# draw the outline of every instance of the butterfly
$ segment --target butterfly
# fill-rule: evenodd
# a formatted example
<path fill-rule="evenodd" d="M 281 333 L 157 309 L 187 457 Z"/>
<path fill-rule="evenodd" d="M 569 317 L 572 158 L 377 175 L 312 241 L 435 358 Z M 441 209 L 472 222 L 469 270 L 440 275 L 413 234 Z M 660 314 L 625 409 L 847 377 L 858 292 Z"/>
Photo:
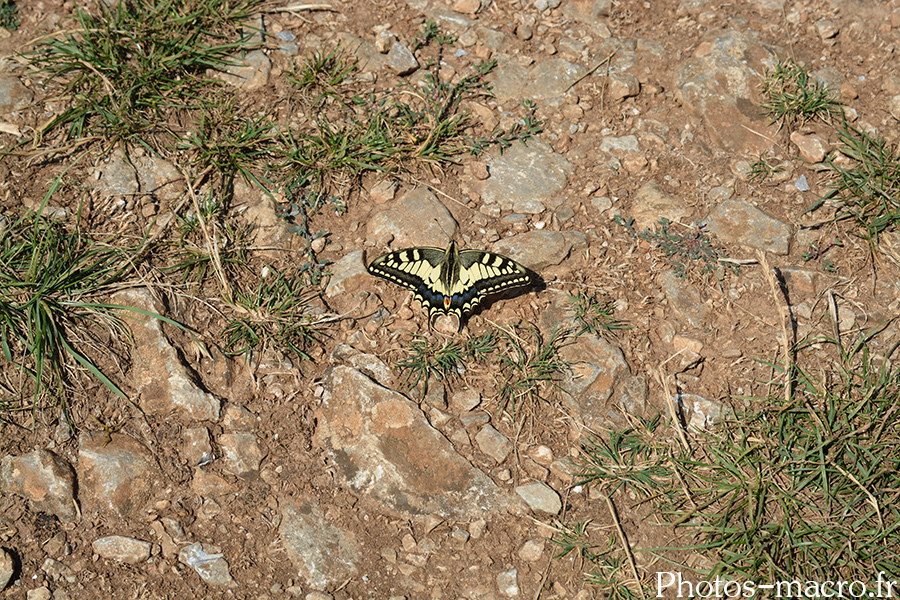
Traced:
<path fill-rule="evenodd" d="M 533 283 L 531 272 L 513 260 L 488 251 L 471 249 L 459 250 L 455 241 L 451 241 L 447 250 L 434 247 L 414 247 L 388 253 L 373 260 L 367 267 L 368 273 L 388 280 L 412 290 L 415 298 L 429 311 L 429 327 L 436 316 L 441 313 L 458 317 L 461 329 L 464 318 L 487 296 L 528 285 Z"/>

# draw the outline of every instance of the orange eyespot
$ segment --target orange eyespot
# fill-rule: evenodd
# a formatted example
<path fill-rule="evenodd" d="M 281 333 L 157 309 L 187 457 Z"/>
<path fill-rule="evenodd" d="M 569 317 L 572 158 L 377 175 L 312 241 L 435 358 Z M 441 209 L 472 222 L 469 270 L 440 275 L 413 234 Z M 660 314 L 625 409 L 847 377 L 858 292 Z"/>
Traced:
<path fill-rule="evenodd" d="M 451 298 L 447 297 L 445 297 L 443 302 L 445 307 L 445 309 L 449 309 L 451 302 Z"/>

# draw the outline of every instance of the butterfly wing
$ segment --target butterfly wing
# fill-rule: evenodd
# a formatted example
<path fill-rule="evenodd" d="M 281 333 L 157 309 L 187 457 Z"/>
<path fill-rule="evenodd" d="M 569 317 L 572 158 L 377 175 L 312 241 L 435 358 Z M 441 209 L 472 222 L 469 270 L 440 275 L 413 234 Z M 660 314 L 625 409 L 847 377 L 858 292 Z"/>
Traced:
<path fill-rule="evenodd" d="M 429 315 L 443 311 L 444 299 L 449 292 L 441 280 L 442 265 L 444 265 L 447 253 L 444 249 L 429 247 L 418 247 L 400 250 L 386 254 L 373 260 L 366 268 L 370 274 L 386 279 L 413 291 L 415 299 L 429 310 Z"/>
<path fill-rule="evenodd" d="M 450 310 L 458 314 L 468 314 L 487 296 L 528 285 L 533 282 L 529 271 L 517 262 L 503 256 L 483 250 L 464 250 L 459 252 L 459 275 L 457 281 L 451 287 L 449 296 L 451 297 Z"/>

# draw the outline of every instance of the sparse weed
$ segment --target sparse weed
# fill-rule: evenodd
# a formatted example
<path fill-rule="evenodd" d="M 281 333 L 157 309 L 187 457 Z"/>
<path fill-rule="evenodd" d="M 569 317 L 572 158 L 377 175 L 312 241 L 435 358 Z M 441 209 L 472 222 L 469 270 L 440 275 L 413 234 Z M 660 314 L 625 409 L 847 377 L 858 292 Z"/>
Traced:
<path fill-rule="evenodd" d="M 626 220 L 619 215 L 614 218 L 616 223 L 628 229 L 631 236 L 642 239 L 663 251 L 672 265 L 677 276 L 683 278 L 691 274 L 702 276 L 726 268 L 736 275 L 740 274 L 740 266 L 730 262 L 722 262 L 728 256 L 722 248 L 714 244 L 706 232 L 704 224 L 694 224 L 688 227 L 661 217 L 656 232 L 646 230 L 640 234 L 633 228 L 633 219 Z"/>
<path fill-rule="evenodd" d="M 324 326 L 328 319 L 312 308 L 311 302 L 318 292 L 309 283 L 307 275 L 295 269 L 282 273 L 266 266 L 254 290 L 235 291 L 234 306 L 237 310 L 223 332 L 226 350 L 232 354 L 243 354 L 253 352 L 264 354 L 266 350 L 276 349 L 302 359 L 309 359 L 308 350 L 313 344 L 320 343 L 324 335 Z"/>
<path fill-rule="evenodd" d="M 611 434 L 608 442 L 595 439 L 583 447 L 587 458 L 580 484 L 600 485 L 605 493 L 618 494 L 623 486 L 654 507 L 654 514 L 692 535 L 691 549 L 709 559 L 711 568 L 698 574 L 706 579 L 721 576 L 768 582 L 786 579 L 800 581 L 866 580 L 872 573 L 900 573 L 900 552 L 896 543 L 900 522 L 900 511 L 891 500 L 900 486 L 900 436 L 895 417 L 900 396 L 900 374 L 892 361 L 898 345 L 885 348 L 877 358 L 870 350 L 875 334 L 870 332 L 846 349 L 833 340 L 817 339 L 810 344 L 832 344 L 839 354 L 838 367 L 822 380 L 799 367 L 794 397 L 786 399 L 781 393 L 756 401 L 758 408 L 722 423 L 716 432 L 697 438 L 690 452 L 664 438 L 655 425 L 643 423 L 641 429 Z"/>
<path fill-rule="evenodd" d="M 14 0 L 0 0 L 0 26 L 10 31 L 14 31 L 18 29 L 20 22 L 18 12 L 18 8 Z"/>
<path fill-rule="evenodd" d="M 837 217 L 848 217 L 854 220 L 861 231 L 861 235 L 867 240 L 873 255 L 877 247 L 879 235 L 886 230 L 896 227 L 900 221 L 900 148 L 889 143 L 881 137 L 845 124 L 838 132 L 842 146 L 837 150 L 852 160 L 852 166 L 846 166 L 830 157 L 826 163 L 832 175 L 831 188 L 823 199 L 811 206 L 806 212 L 815 210 L 826 200 L 837 199 L 841 204 Z"/>
<path fill-rule="evenodd" d="M 223 207 L 214 200 L 200 206 L 203 214 L 199 216 L 190 211 L 188 217 L 178 217 L 178 225 L 179 239 L 174 243 L 176 250 L 171 264 L 162 268 L 163 272 L 182 272 L 182 281 L 194 280 L 197 285 L 202 284 L 214 268 L 216 261 L 225 271 L 232 271 L 237 268 L 246 266 L 248 259 L 248 251 L 253 231 L 252 224 L 225 219 Z M 205 224 L 205 231 L 201 231 L 201 223 Z"/>
<path fill-rule="evenodd" d="M 761 152 L 758 156 L 757 161 L 752 163 L 749 178 L 750 181 L 758 182 L 762 182 L 781 170 L 780 166 L 774 165 L 770 162 L 767 153 Z"/>
<path fill-rule="evenodd" d="M 631 327 L 612 317 L 615 306 L 614 302 L 602 302 L 592 295 L 585 294 L 580 291 L 574 295 L 566 295 L 574 313 L 574 318 L 577 328 L 573 335 L 577 337 L 587 333 L 595 335 L 609 334 L 618 330 L 627 329 Z"/>
<path fill-rule="evenodd" d="M 462 77 L 454 83 L 441 82 L 436 72 L 426 72 L 418 88 L 411 88 L 407 94 L 352 94 L 348 88 L 331 85 L 339 76 L 344 82 L 351 66 L 340 61 L 338 50 L 307 59 L 313 63 L 299 68 L 300 73 L 308 73 L 295 80 L 299 87 L 315 85 L 324 86 L 336 101 L 327 112 L 319 111 L 306 130 L 283 132 L 280 168 L 288 181 L 301 180 L 315 193 L 331 194 L 333 188 L 343 190 L 365 171 L 414 171 L 419 168 L 433 170 L 467 152 L 477 153 L 492 145 L 505 148 L 517 139 L 526 140 L 540 132 L 540 122 L 533 118 L 533 106 L 525 119 L 507 132 L 496 130 L 488 138 L 473 138 L 465 132 L 471 124 L 469 116 L 461 111 L 461 102 L 465 99 L 490 94 L 490 87 L 485 77 L 496 65 L 495 60 L 475 66 L 475 73 Z M 328 84 L 317 83 L 327 74 L 333 75 Z M 331 64 L 331 70 L 326 70 L 322 63 Z"/>
<path fill-rule="evenodd" d="M 244 181 L 252 183 L 264 191 L 269 191 L 256 175 L 274 155 L 274 145 L 278 137 L 274 123 L 267 117 L 247 118 L 238 114 L 232 101 L 224 101 L 219 105 L 204 109 L 196 125 L 176 147 L 186 153 L 197 174 L 212 168 L 218 175 L 220 194 L 230 193 L 236 177 L 241 177 Z"/>
<path fill-rule="evenodd" d="M 412 45 L 411 50 L 414 52 L 434 42 L 441 46 L 446 45 L 451 45 L 457 41 L 457 37 L 451 34 L 444 33 L 435 21 L 426 21 Z"/>
<path fill-rule="evenodd" d="M 578 485 L 597 485 L 605 495 L 611 495 L 624 486 L 637 491 L 644 497 L 650 497 L 673 474 L 667 463 L 667 453 L 660 452 L 657 430 L 661 430 L 661 418 L 657 415 L 649 419 L 639 418 L 640 427 L 634 427 L 621 431 L 609 431 L 607 441 L 596 435 L 582 445 L 583 458 L 581 475 L 578 479 Z"/>
<path fill-rule="evenodd" d="M 224 41 L 225 36 L 235 34 L 240 23 L 251 14 L 258 0 L 193 2 L 185 0 L 131 0 L 96 4 L 97 15 L 76 8 L 77 28 L 56 35 L 40 43 L 36 50 L 25 55 L 31 64 L 64 85 L 62 94 L 69 99 L 68 106 L 47 123 L 37 135 L 43 136 L 54 130 L 63 130 L 65 139 L 83 143 L 101 136 L 109 148 L 121 140 L 135 139 L 153 148 L 167 145 L 176 137 L 167 132 L 172 112 L 200 105 L 200 91 L 208 82 L 206 70 L 224 70 L 229 64 L 229 56 L 241 48 L 246 40 Z M 165 138 L 160 145 L 157 135 Z"/>
<path fill-rule="evenodd" d="M 319 94 L 318 98 L 326 97 L 334 97 L 340 94 L 338 88 L 355 72 L 358 61 L 347 54 L 346 49 L 338 46 L 329 50 L 319 49 L 313 52 L 301 65 L 298 71 L 288 80 L 296 85 L 298 89 L 304 92 Z M 318 99 L 313 104 L 318 104 Z"/>
<path fill-rule="evenodd" d="M 764 112 L 774 122 L 780 121 L 792 130 L 813 120 L 830 122 L 842 114 L 842 104 L 828 89 L 811 78 L 805 67 L 788 58 L 777 62 L 774 68 L 766 73 L 762 81 L 761 90 L 764 98 L 760 105 Z"/>
<path fill-rule="evenodd" d="M 834 241 L 826 245 L 822 246 L 815 242 L 811 243 L 806 251 L 802 254 L 801 259 L 803 262 L 820 261 L 822 270 L 828 272 L 835 272 L 836 268 L 833 262 L 824 258 L 825 254 L 830 250 L 837 247 L 843 247 L 843 242 L 839 237 L 835 237 Z"/>
<path fill-rule="evenodd" d="M 512 333 L 505 331 L 501 334 L 506 343 L 505 351 L 500 355 L 500 374 L 502 381 L 497 397 L 499 411 L 507 410 L 515 419 L 523 407 L 533 408 L 534 404 L 541 400 L 547 400 L 547 387 L 554 388 L 558 387 L 557 381 L 569 370 L 569 363 L 560 356 L 559 350 L 568 338 L 568 332 L 560 329 L 554 330 L 549 339 L 545 340 L 538 329 L 533 324 L 522 327 L 516 327 Z M 518 334 L 524 329 L 529 338 L 524 339 Z"/>
<path fill-rule="evenodd" d="M 462 341 L 452 340 L 439 344 L 424 336 L 416 336 L 406 347 L 407 356 L 396 363 L 396 367 L 404 376 L 411 390 L 421 383 L 423 387 L 423 397 L 427 390 L 428 382 L 433 379 L 440 381 L 448 381 L 460 376 L 465 371 L 467 362 L 487 360 L 497 349 L 497 333 L 492 328 L 482 335 Z"/>

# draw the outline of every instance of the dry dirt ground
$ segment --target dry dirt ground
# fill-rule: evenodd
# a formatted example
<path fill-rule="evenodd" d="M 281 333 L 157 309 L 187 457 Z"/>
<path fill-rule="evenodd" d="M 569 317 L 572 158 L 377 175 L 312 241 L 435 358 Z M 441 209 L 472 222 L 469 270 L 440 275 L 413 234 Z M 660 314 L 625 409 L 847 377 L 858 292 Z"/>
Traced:
<path fill-rule="evenodd" d="M 273 481 L 282 493 L 308 495 L 327 508 L 326 517 L 355 535 L 362 554 L 356 576 L 328 590 L 335 598 L 501 598 L 495 576 L 516 567 L 521 598 L 604 598 L 604 587 L 586 584 L 583 561 L 551 558 L 556 548 L 547 542 L 538 561 L 524 561 L 518 554 L 526 540 L 550 537 L 554 521 L 591 522 L 595 541 L 617 537 L 605 502 L 586 493 L 569 493 L 563 480 L 552 480 L 565 499 L 565 513 L 557 517 L 491 517 L 483 534 L 457 544 L 451 537 L 455 523 L 428 524 L 380 514 L 336 484 L 312 439 L 320 384 L 331 350 L 367 324 L 362 316 L 345 319 L 329 331 L 322 347 L 312 349 L 313 360 L 278 378 L 278 385 L 261 385 L 244 370 L 231 398 L 260 417 L 256 433 L 269 451 L 262 469 L 272 476 L 249 482 L 233 479 L 238 491 L 219 500 L 218 519 L 205 519 L 190 486 L 191 472 L 179 459 L 180 427 L 161 417 L 144 417 L 99 388 L 82 389 L 70 403 L 76 428 L 97 429 L 97 420 L 114 425 L 118 432 L 144 440 L 149 425 L 170 497 L 158 497 L 143 515 L 114 529 L 101 519 L 65 523 L 31 510 L 23 499 L 0 498 L 1 546 L 12 549 L 21 561 L 16 580 L 0 597 L 25 599 L 27 591 L 43 585 L 67 598 L 280 598 L 309 592 L 278 545 Z M 704 215 L 712 186 L 732 186 L 741 197 L 757 198 L 769 214 L 797 227 L 809 196 L 800 200 L 774 185 L 750 183 L 734 173 L 735 160 L 756 160 L 720 150 L 698 117 L 684 108 L 673 88 L 672 58 L 690 56 L 708 30 L 725 27 L 758 33 L 761 40 L 809 64 L 834 67 L 847 78 L 843 100 L 892 140 L 897 122 L 886 112 L 884 82 L 897 63 L 900 3 L 890 1 L 789 0 L 717 2 L 615 0 L 605 22 L 614 38 L 652 40 L 664 46 L 664 57 L 641 57 L 641 93 L 620 102 L 606 98 L 603 80 L 592 80 L 577 90 L 583 108 L 574 113 L 538 104 L 537 115 L 546 125 L 541 138 L 576 165 L 564 192 L 576 215 L 565 227 L 591 233 L 591 247 L 542 274 L 550 289 L 493 305 L 488 318 L 502 324 L 521 316 L 534 321 L 558 291 L 596 290 L 617 303 L 616 317 L 632 326 L 615 338 L 634 372 L 648 377 L 651 404 L 665 411 L 658 374 L 670 379 L 679 361 L 666 326 L 672 317 L 656 275 L 670 268 L 666 258 L 590 208 L 589 198 L 607 195 L 628 216 L 630 198 L 650 177 Z M 705 327 L 689 336 L 703 343 L 703 365 L 680 375 L 678 384 L 728 405 L 734 396 L 765 396 L 775 374 L 753 359 L 774 357 L 781 350 L 779 305 L 760 269 L 751 265 L 738 278 L 743 292 L 734 298 L 712 277 L 691 282 L 714 310 Z M 152 564 L 126 566 L 94 557 L 90 543 L 97 535 L 115 533 L 154 541 L 149 523 L 163 514 L 177 517 L 195 540 L 216 542 L 239 585 L 228 591 L 207 587 L 194 572 L 156 550 Z M 402 40 L 412 40 L 426 19 L 416 2 L 370 0 L 361 2 L 330 2 L 331 10 L 265 13 L 269 31 L 291 30 L 302 45 L 316 39 L 326 44 L 345 32 L 372 41 L 375 26 L 386 25 Z M 531 2 L 496 0 L 467 18 L 507 35 L 506 53 L 541 60 L 568 53 L 571 40 L 589 37 L 584 26 L 570 21 L 556 7 L 540 13 Z M 896 306 L 896 268 L 888 261 L 874 269 L 864 243 L 837 224 L 822 232 L 822 239 L 843 236 L 846 246 L 831 255 L 836 273 L 826 275 L 844 300 L 854 303 L 860 326 L 876 324 Z M 648 164 L 612 173 L 595 170 L 595 146 L 603 131 L 625 136 L 640 115 L 650 115 L 674 131 L 692 130 L 694 142 L 649 155 Z M 48 446 L 75 460 L 77 440 L 59 444 L 53 439 L 58 414 L 45 408 L 4 415 L 0 453 L 16 455 Z M 3 213 L 14 213 L 34 204 L 65 165 L 8 156 L 0 165 Z M 522 450 L 544 443 L 559 457 L 570 456 L 582 431 L 560 409 L 548 406 L 518 432 L 508 422 L 506 431 Z M 346 252 L 365 245 L 364 225 L 377 206 L 364 190 L 376 181 L 374 177 L 347 195 L 347 215 L 317 217 L 313 229 L 329 231 L 331 245 Z M 22 28 L 0 39 L 0 55 L 25 50 L 36 36 L 71 25 L 72 2 L 20 2 Z M 634 547 L 663 547 L 688 542 L 669 529 L 652 524 L 645 506 L 623 497 L 618 506 L 621 525 Z M 107 200 L 96 200 L 85 225 L 97 236 L 117 231 L 138 239 L 147 219 L 138 215 L 128 223 L 103 218 Z M 216 331 L 216 312 L 186 302 L 172 301 L 172 316 L 200 329 Z M 805 174 L 815 190 L 824 190 L 821 173 L 796 158 L 796 150 L 783 136 L 774 140 L 774 155 L 791 162 L 794 176 Z M 477 455 L 472 460 L 505 487 L 529 477 L 515 455 L 500 467 Z M 286 85 L 274 83 L 248 99 L 283 117 L 290 106 Z M 449 197 L 458 197 L 467 158 L 427 181 Z M 447 203 L 473 247 L 489 243 L 473 230 L 474 212 L 462 203 Z M 368 330 L 375 352 L 389 363 L 401 355 L 378 330 Z M 76 581 L 55 580 L 40 567 L 49 556 L 65 562 Z M 795 244 L 787 256 L 770 257 L 775 267 L 810 267 L 801 258 L 806 249 Z M 377 283 L 380 299 L 390 310 L 403 305 L 408 293 Z M 840 30 L 835 38 L 823 40 L 813 23 L 824 17 L 834 19 Z M 273 81 L 288 68 L 288 57 L 273 54 Z M 441 552 L 429 555 L 415 549 L 425 538 L 436 540 Z M 424 330 L 424 320 L 414 306 L 405 324 Z M 36 108 L 19 126 L 40 124 L 47 116 Z M 502 235 L 516 226 L 479 216 Z M 645 575 L 657 571 L 651 558 L 638 561 Z M 756 258 L 750 250 L 729 248 L 734 258 Z M 78 166 L 70 179 L 89 178 L 91 168 Z M 478 42 L 469 52 L 486 58 L 491 50 Z M 385 72 L 376 84 L 384 89 L 397 81 Z M 481 334 L 486 324 L 476 317 L 468 331 Z M 831 332 L 829 321 L 812 324 L 812 331 Z M 184 357 L 193 357 L 189 342 L 181 336 Z M 200 378 L 215 376 L 197 362 Z M 323 256 L 336 261 L 343 253 L 324 251 Z M 568 127 L 573 121 L 583 128 L 574 134 Z M 520 30 L 525 24 L 532 30 L 529 40 Z M 689 552 L 671 556 L 690 562 Z"/>

